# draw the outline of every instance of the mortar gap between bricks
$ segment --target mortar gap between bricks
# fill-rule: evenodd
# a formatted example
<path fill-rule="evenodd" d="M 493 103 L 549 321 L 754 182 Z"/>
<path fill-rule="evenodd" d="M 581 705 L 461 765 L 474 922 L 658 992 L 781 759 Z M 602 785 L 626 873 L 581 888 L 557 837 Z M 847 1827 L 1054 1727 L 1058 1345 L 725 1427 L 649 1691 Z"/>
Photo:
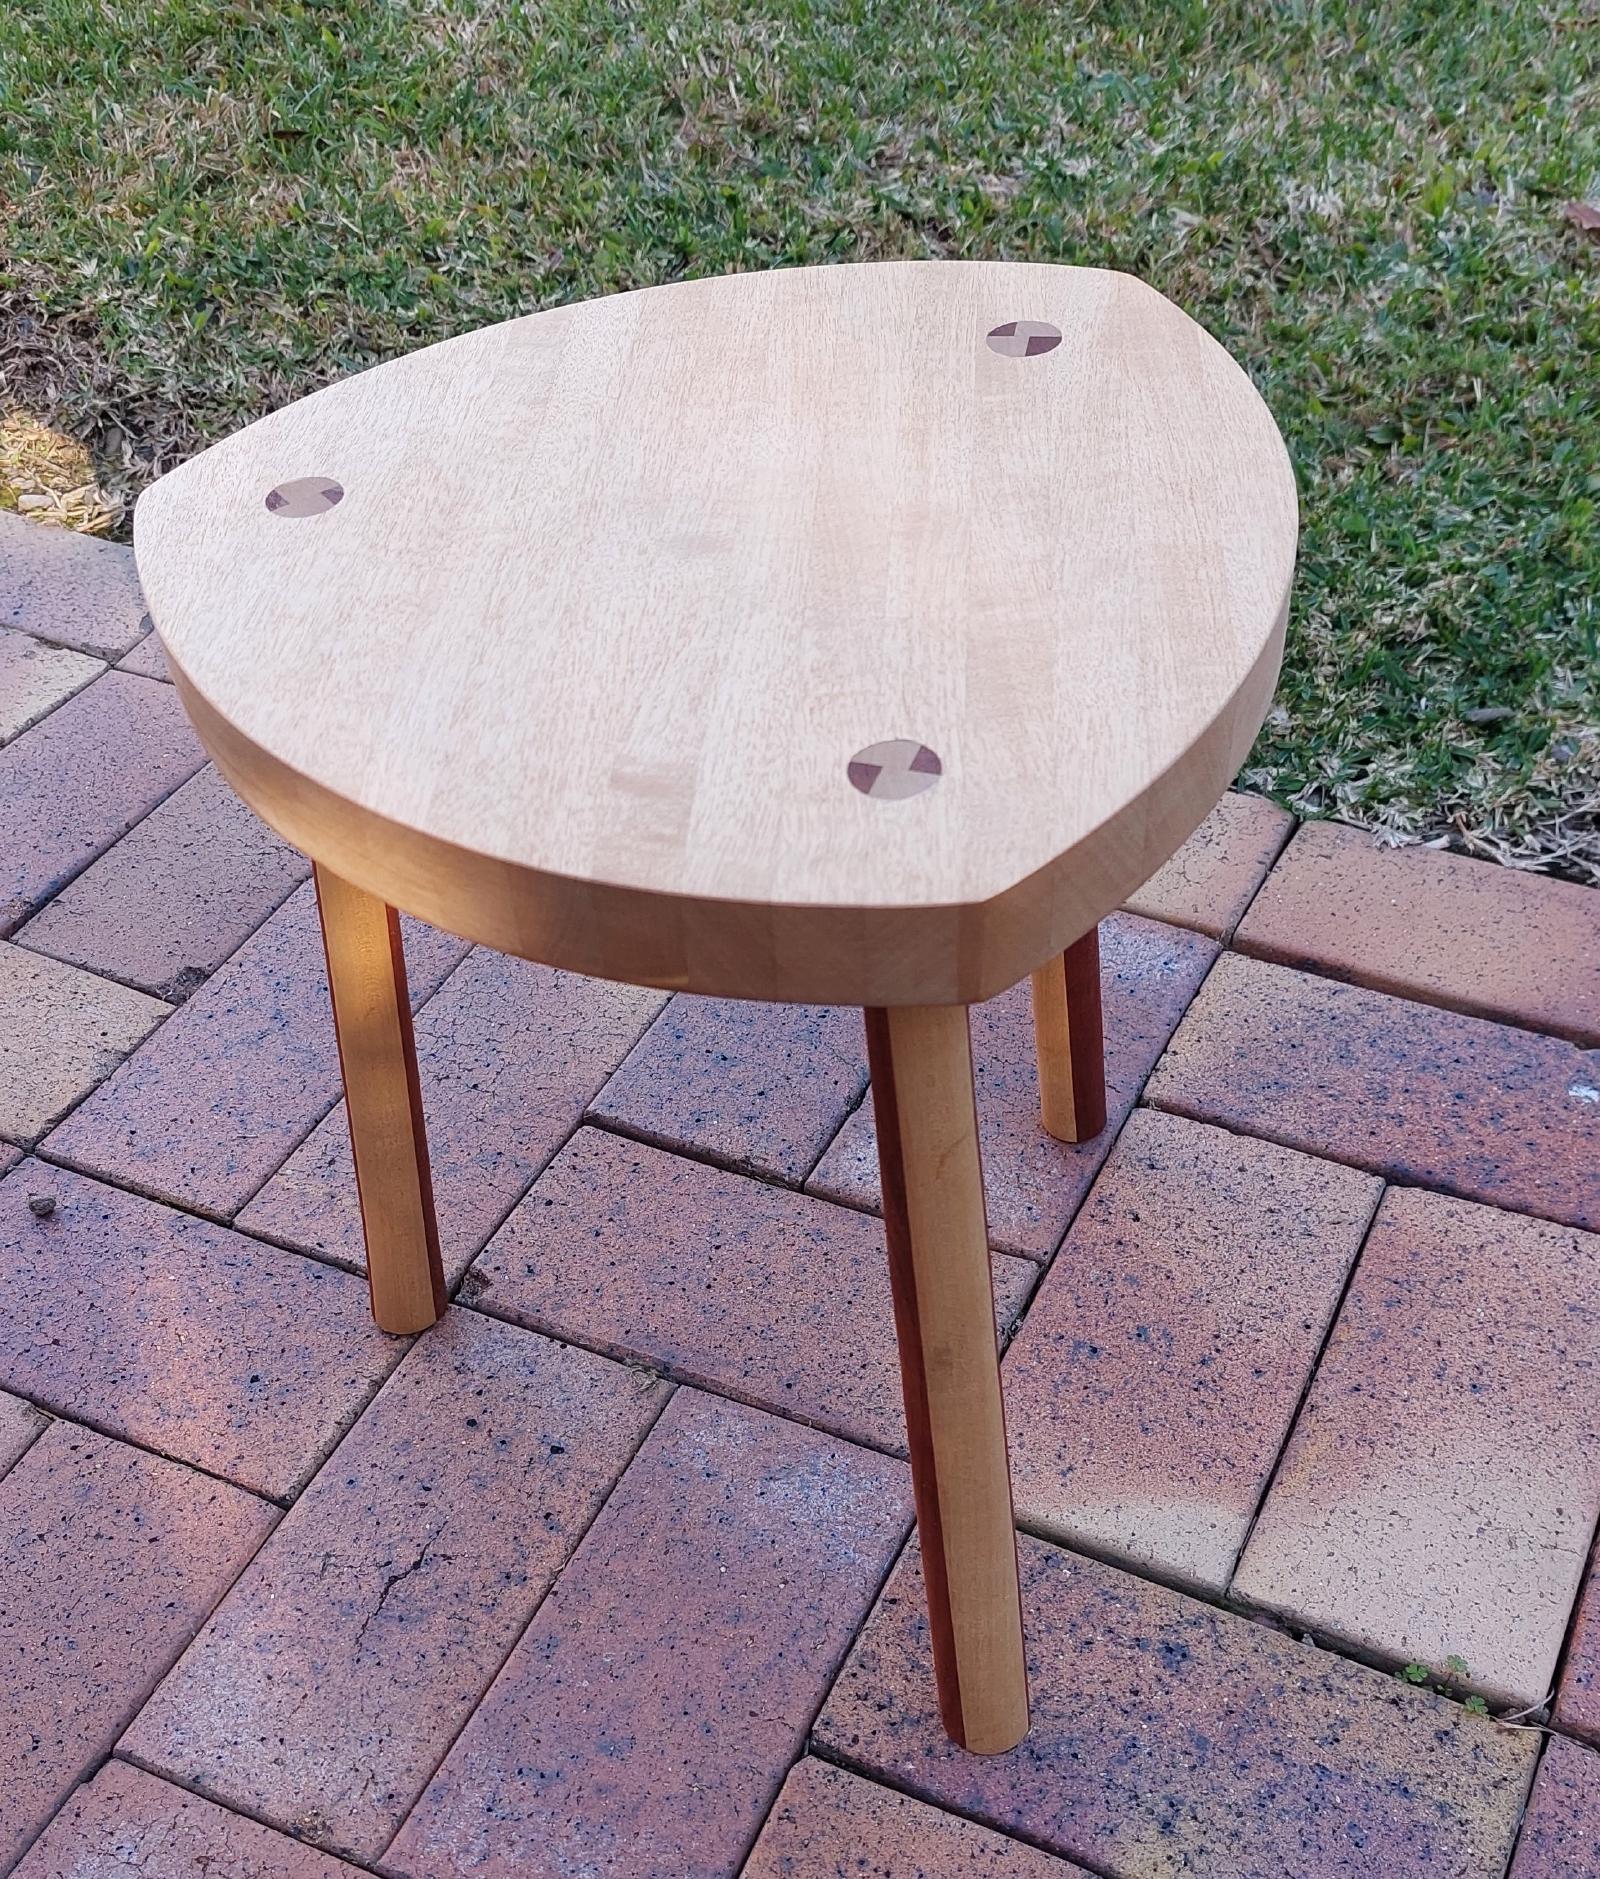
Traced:
<path fill-rule="evenodd" d="M 124 1054 L 100 1077 L 86 1087 L 46 1124 L 37 1137 L 30 1141 L 8 1136 L 0 1138 L 20 1148 L 28 1155 L 50 1160 L 61 1166 L 73 1166 L 66 1158 L 56 1155 L 45 1156 L 41 1145 L 114 1076 L 147 1044 L 153 1040 L 182 1006 L 168 1003 L 168 1007 L 133 1048 Z M 51 960 L 53 964 L 66 965 L 76 970 L 152 998 L 159 996 L 146 993 L 142 987 L 124 985 L 122 981 L 113 980 L 109 974 L 97 973 L 71 962 L 55 960 L 53 956 L 25 946 L 14 937 L 3 942 L 29 952 L 34 957 Z M 88 1173 L 92 1171 L 85 1169 L 78 1171 Z"/>
<path fill-rule="evenodd" d="M 1590 1536 L 1576 1595 L 1566 1623 L 1552 1674 L 1552 1685 L 1547 1701 L 1547 1721 L 1551 1726 L 1551 1732 L 1561 1734 L 1590 1747 L 1595 1746 L 1567 1730 L 1555 1728 L 1556 1705 L 1567 1673 L 1579 1616 L 1594 1575 L 1600 1568 L 1600 1520 L 1598 1520 Z M 1596 1596 L 1600 1598 L 1600 1585 L 1595 1585 Z"/>
<path fill-rule="evenodd" d="M 538 1336 L 563 1347 L 570 1346 L 670 1384 L 723 1400 L 859 1449 L 897 1461 L 908 1462 L 907 1453 L 885 1447 L 859 1434 L 847 1433 L 779 1405 L 740 1393 L 733 1385 L 692 1374 L 671 1363 L 646 1358 L 619 1345 L 592 1341 L 580 1331 L 558 1330 L 545 1323 L 514 1316 L 496 1307 L 492 1296 L 457 1302 L 457 1307 Z"/>
<path fill-rule="evenodd" d="M 196 768 L 151 802 L 139 817 L 102 848 L 94 849 L 38 902 L 30 904 L 25 912 L 14 920 L 0 923 L 0 938 L 10 940 L 21 927 L 33 919 L 93 865 L 196 776 L 208 760 L 203 752 Z M 20 747 L 23 738 L 50 720 L 51 712 L 4 747 L 9 751 Z M 116 668 L 109 667 L 72 697 L 84 697 L 94 685 Z M 133 682 L 169 689 L 136 673 L 119 674 Z"/>
<path fill-rule="evenodd" d="M 261 929 L 303 885 L 303 881 L 290 884 L 281 899 L 268 908 L 228 954 L 205 972 L 180 998 L 168 990 L 151 990 L 149 986 L 122 977 L 102 966 L 86 966 L 75 960 L 64 959 L 25 937 L 26 928 L 72 885 L 67 882 L 27 918 L 27 922 L 10 936 L 10 942 L 41 957 L 56 959 L 107 981 L 167 1002 L 173 1008 L 169 1015 L 179 1010 L 201 991 Z M 89 864 L 91 868 L 108 859 L 122 843 L 135 833 L 141 824 L 136 823 Z M 149 1034 L 152 1038 L 167 1020 L 163 1017 Z M 153 815 L 162 805 L 157 803 L 148 814 Z M 187 782 L 178 789 L 188 787 Z"/>
<path fill-rule="evenodd" d="M 1376 1220 L 1384 1200 L 1391 1190 L 1391 1184 L 1380 1177 L 1380 1184 L 1355 1252 L 1348 1266 L 1323 1333 L 1262 1488 L 1257 1498 L 1229 1573 L 1223 1595 L 1225 1599 L 1231 1597 L 1234 1580 L 1280 1472 L 1329 1346 L 1335 1334 L 1364 1256 Z M 1250 1610 L 1242 1601 L 1233 1601 L 1236 1609 Z"/>
<path fill-rule="evenodd" d="M 863 1086 L 859 1094 L 847 1106 L 836 1128 L 800 1177 L 797 1184 L 802 1191 L 806 1191 L 808 1183 L 816 1173 L 828 1153 L 862 1105 L 872 1099 L 870 1078 Z"/>
<path fill-rule="evenodd" d="M 1550 1751 L 1550 1737 L 1557 1732 L 1547 1729 L 1546 1738 L 1533 1762 L 1531 1775 L 1523 1795 L 1512 1837 L 1509 1853 L 1499 1879 L 1514 1872 L 1531 1806 L 1533 1792 Z"/>
<path fill-rule="evenodd" d="M 1223 1131 L 1228 1134 L 1258 1140 L 1314 1159 L 1376 1177 L 1389 1188 L 1436 1194 L 1463 1204 L 1485 1208 L 1517 1219 L 1530 1220 L 1571 1232 L 1590 1233 L 1597 1231 L 1548 1214 L 1538 1213 L 1503 1199 L 1461 1192 L 1458 1188 L 1399 1178 L 1388 1163 L 1356 1160 L 1330 1151 L 1326 1146 L 1306 1146 L 1303 1141 L 1240 1126 L 1194 1107 L 1166 1102 L 1142 1102 L 1140 1106 Z M 1600 1051 L 1588 1053 L 1600 1058 Z"/>
<path fill-rule="evenodd" d="M 677 1138 L 652 1132 L 612 1116 L 594 1113 L 586 1108 L 580 1123 L 620 1138 L 670 1153 L 680 1158 L 792 1193 L 803 1191 L 799 1182 L 767 1170 L 742 1164 L 699 1144 L 686 1144 Z"/>
<path fill-rule="evenodd" d="M 731 1871 L 741 1874 L 772 1814 L 789 1774 L 809 1754 L 816 1753 L 813 1738 L 816 1723 L 850 1655 L 873 1613 L 891 1574 L 895 1570 L 916 1532 L 915 1516 L 911 1516 L 905 1533 L 866 1600 L 862 1616 L 845 1641 L 817 1699 L 812 1706 L 800 1737 L 798 1752 L 780 1773 L 769 1802 L 739 1853 Z"/>
<path fill-rule="evenodd" d="M 111 1175 L 89 1163 L 48 1147 L 46 1139 L 26 1152 L 41 1164 L 78 1174 L 104 1187 L 109 1187 L 208 1224 L 233 1230 L 231 1215 L 208 1210 L 193 1201 L 177 1200 L 155 1189 L 140 1187 L 127 1175 Z"/>
<path fill-rule="evenodd" d="M 577 1551 L 607 1507 L 676 1394 L 678 1386 L 668 1381 L 659 1408 L 640 1434 L 595 1507 L 591 1518 L 573 1538 L 572 1544 L 522 1626 L 488 1674 L 477 1697 L 443 1746 L 437 1760 L 428 1770 L 373 1870 L 386 1875 L 397 1870 L 386 1863 L 388 1851 L 449 1757 L 464 1732 L 570 1566 Z"/>
<path fill-rule="evenodd" d="M 1379 1647 L 1365 1645 L 1234 1596 L 1230 1587 L 1218 1609 L 1275 1631 L 1297 1643 L 1395 1680 L 1410 1659 L 1401 1654 L 1385 1654 Z M 1459 1694 L 1431 1683 L 1416 1686 L 1406 1681 L 1404 1686 L 1464 1711 L 1468 1698 L 1479 1693 L 1468 1690 Z M 1499 1730 L 1521 1731 L 1530 1725 L 1508 1723 L 1491 1707 L 1480 1719 L 1491 1723 Z M 1543 1725 L 1533 1725 L 1543 1734 Z"/>
<path fill-rule="evenodd" d="M 300 1490 L 288 1498 L 269 1495 L 254 1487 L 247 1486 L 184 1456 L 171 1454 L 76 1410 L 69 1412 L 48 1403 L 12 1384 L 2 1385 L 6 1393 L 26 1403 L 53 1421 L 88 1431 L 123 1447 L 182 1468 L 281 1512 L 286 1511 Z"/>
<path fill-rule="evenodd" d="M 118 1746 L 92 1771 L 97 1774 L 112 1761 L 119 1762 L 236 1817 L 267 1829 L 290 1843 L 341 1861 L 361 1871 L 373 1874 L 375 1879 L 387 1879 L 384 1869 L 356 1855 L 345 1853 L 335 1854 L 283 1824 L 252 1812 L 231 1799 L 205 1789 L 179 1772 L 144 1761 L 136 1754 L 121 1747 L 119 1742 Z"/>
<path fill-rule="evenodd" d="M 814 1758 L 888 1792 L 909 1799 L 957 1819 L 964 1820 L 1021 1845 L 1040 1851 L 1056 1861 L 1067 1864 L 1062 1854 L 1044 1840 L 997 1819 L 961 1806 L 949 1796 L 918 1785 L 908 1774 L 903 1787 L 884 1777 L 883 1770 L 852 1760 L 847 1751 L 825 1742 L 807 1740 L 806 1752 Z M 1127 1879 L 1126 1868 L 1119 1872 L 1075 1853 L 1070 1863 L 1092 1879 Z"/>
<path fill-rule="evenodd" d="M 63 1420 L 54 1411 L 46 1410 L 18 1392 L 8 1388 L 6 1393 L 27 1404 L 40 1419 L 37 1424 L 26 1437 L 21 1448 L 8 1463 L 0 1467 L 0 1482 L 27 1456 L 36 1441 L 46 1432 L 52 1421 Z"/>
<path fill-rule="evenodd" d="M 1289 824 L 1256 885 L 1250 890 L 1249 897 L 1235 919 L 1227 928 L 1220 941 L 1223 950 L 1235 950 L 1234 941 L 1239 927 L 1243 924 L 1255 902 L 1264 890 L 1278 864 L 1303 825 L 1303 819 L 1288 811 L 1286 805 L 1279 804 L 1290 816 Z"/>

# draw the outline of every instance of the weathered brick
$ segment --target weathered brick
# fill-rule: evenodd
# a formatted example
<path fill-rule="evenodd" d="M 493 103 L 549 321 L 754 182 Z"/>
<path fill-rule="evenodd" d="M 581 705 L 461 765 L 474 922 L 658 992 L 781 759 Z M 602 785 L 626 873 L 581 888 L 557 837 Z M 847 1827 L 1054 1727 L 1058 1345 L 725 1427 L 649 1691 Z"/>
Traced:
<path fill-rule="evenodd" d="M 20 628 L 49 640 L 111 658 L 130 647 L 141 634 L 145 611 L 130 549 L 67 530 L 31 523 L 14 515 L 0 514 L 0 624 Z"/>
<path fill-rule="evenodd" d="M 1502 1872 L 1532 1768 L 1534 1739 L 1243 1618 L 1024 1536 L 1020 1551 L 1032 1694 L 1031 1732 L 1019 1747 L 999 1757 L 970 1757 L 947 1739 L 938 1719 L 931 1677 L 920 1558 L 913 1544 L 897 1567 L 819 1717 L 814 1738 L 827 1752 L 914 1793 L 1111 1874 L 1227 1876 L 1231 1879 L 1473 1879 Z"/>
<path fill-rule="evenodd" d="M 59 1168 L 27 1161 L 0 1183 L 0 1278 L 8 1308 L 0 1318 L 0 1382 L 51 1408 L 272 1496 L 287 1497 L 308 1477 L 401 1354 L 402 1346 L 372 1325 L 365 1285 L 350 1276 Z M 53 1211 L 41 1218 L 28 1203 L 41 1195 L 53 1200 Z"/>
<path fill-rule="evenodd" d="M 980 1879 L 1088 1879 L 1079 1867 L 809 1756 L 793 1769 L 739 1879 L 952 1879 L 958 1874 Z"/>
<path fill-rule="evenodd" d="M 462 1872 L 533 1879 L 547 1874 L 721 1876 L 735 1869 L 802 1746 L 808 1722 L 910 1521 L 909 1481 L 903 1465 L 739 1406 L 679 1390 L 399 1834 L 386 1859 L 416 1879 Z"/>
<path fill-rule="evenodd" d="M 51 1156 L 188 1207 L 228 1218 L 258 1189 L 334 1103 L 340 1091 L 339 1066 L 314 889 L 307 882 L 153 1038 L 48 1139 Z M 405 923 L 410 989 L 414 1006 L 432 993 L 467 950 L 465 942 L 409 921 Z"/>
<path fill-rule="evenodd" d="M 866 1086 L 864 1033 L 859 1012 L 850 1009 L 768 1005 L 678 995 L 673 998 L 596 1100 L 591 1113 L 642 1139 L 669 1147 L 686 1147 L 732 1168 L 768 1174 L 797 1184 L 806 1177 Z"/>
<path fill-rule="evenodd" d="M 0 1869 L 8 1868 L 79 1780 L 108 1752 L 126 1718 L 177 1655 L 270 1529 L 273 1510 L 238 1489 L 65 1423 L 54 1423 L 0 1483 L 0 1687 L 6 1694 L 7 1726 L 0 1730 Z"/>
<path fill-rule="evenodd" d="M 1600 1059 L 1564 1042 L 1227 953 L 1218 963 L 1148 1085 L 1147 1098 L 1157 1106 L 1373 1170 L 1399 1182 L 1429 1187 L 1583 1227 L 1600 1227 Z"/>
<path fill-rule="evenodd" d="M 53 646 L 26 633 L 0 627 L 0 745 L 6 744 L 84 687 L 104 669 L 103 662 L 62 647 Z"/>
<path fill-rule="evenodd" d="M 360 1879 L 357 1869 L 119 1761 L 112 1761 L 71 1797 L 12 1875 L 12 1879 L 153 1879 Z"/>
<path fill-rule="evenodd" d="M 665 1000 L 657 992 L 592 980 L 479 949 L 457 970 L 418 1016 L 416 1038 L 433 1187 L 447 1278 L 453 1284 L 579 1120 L 586 1105 Z M 365 1270 L 365 1253 L 344 1104 L 339 1104 L 240 1215 L 238 1224 Z"/>
<path fill-rule="evenodd" d="M 1133 1114 L 1036 1297 L 1003 1370 L 1018 1519 L 1050 1535 L 1218 1593 L 1225 1587 L 1382 1190 L 1375 1178 L 1245 1137 L 1146 1110 Z"/>
<path fill-rule="evenodd" d="M 125 1735 L 121 1748 L 140 1763 L 335 1850 L 374 1860 L 381 1854 L 658 1412 L 667 1388 L 597 1357 L 471 1314 L 453 1311 L 413 1349 Z"/>
<path fill-rule="evenodd" d="M 111 1072 L 171 1009 L 165 1002 L 57 961 L 0 941 L 0 1131 L 18 1143 L 31 1144 Z"/>
<path fill-rule="evenodd" d="M 310 863 L 261 823 L 208 764 L 52 900 L 16 935 L 20 944 L 122 980 L 164 998 L 180 1000 L 192 993 L 310 873 Z"/>
<path fill-rule="evenodd" d="M 1550 1739 L 1535 1779 L 1510 1879 L 1595 1879 L 1600 1870 L 1600 1756 L 1560 1738 Z"/>
<path fill-rule="evenodd" d="M 1600 1238 L 1415 1190 L 1393 1190 L 1385 1196 L 1311 1391 L 1234 1579 L 1235 1596 L 1366 1651 L 1443 1670 L 1452 1656 L 1468 1665 L 1460 1679 L 1494 1700 L 1529 1705 L 1548 1694 L 1600 1498 Z"/>
<path fill-rule="evenodd" d="M 587 1128 L 559 1155 L 478 1260 L 470 1282 L 474 1303 L 558 1337 L 566 1337 L 861 1441 L 904 1453 L 905 1431 L 882 1226 L 868 1216 Z M 1008 1329 L 1035 1274 L 1030 1264 L 1001 1255 L 995 1261 L 998 1318 Z"/>
<path fill-rule="evenodd" d="M 1053 1252 L 1137 1098 L 1141 1087 L 1217 954 L 1215 943 L 1197 933 L 1117 915 L 1102 924 L 1101 935 L 1108 1120 L 1106 1130 L 1089 1142 L 1067 1146 L 1046 1135 L 1040 1122 L 1030 995 L 1025 983 L 971 1012 L 981 1141 L 991 1242 L 1001 1249 L 1044 1260 Z M 869 1097 L 846 1124 L 806 1186 L 813 1193 L 875 1210 L 880 1207 L 875 1124 Z"/>
<path fill-rule="evenodd" d="M 1294 830 L 1294 817 L 1265 798 L 1230 791 L 1182 847 L 1124 904 L 1127 912 L 1192 927 L 1226 942 Z"/>
<path fill-rule="evenodd" d="M 1287 965 L 1306 968 L 1407 997 L 1560 1035 L 1587 1046 L 1600 1045 L 1600 892 L 1580 885 L 1424 847 L 1381 847 L 1364 831 L 1331 823 L 1311 823 L 1301 829 L 1273 870 L 1237 934 L 1240 951 Z"/>
<path fill-rule="evenodd" d="M 0 751 L 0 935 L 7 934 L 204 763 L 204 756 L 172 689 L 133 675 L 108 671 Z"/>

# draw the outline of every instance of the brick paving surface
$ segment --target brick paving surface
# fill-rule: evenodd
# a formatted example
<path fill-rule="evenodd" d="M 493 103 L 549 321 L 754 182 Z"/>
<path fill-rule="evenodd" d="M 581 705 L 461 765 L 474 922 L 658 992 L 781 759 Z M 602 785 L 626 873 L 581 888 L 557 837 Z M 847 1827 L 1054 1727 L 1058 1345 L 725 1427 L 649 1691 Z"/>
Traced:
<path fill-rule="evenodd" d="M 309 874 L 309 864 L 249 812 L 209 764 L 167 798 L 126 837 L 78 877 L 17 934 L 19 944 L 102 973 L 166 999 L 180 999 L 201 984 Z"/>
<path fill-rule="evenodd" d="M 1103 930 L 1110 1124 L 1095 1142 L 1064 1147 L 1039 1129 L 1025 988 L 980 1007 L 973 1023 L 1033 1680 L 1033 1731 L 1009 1756 L 968 1758 L 937 1727 L 911 1512 L 858 1016 L 675 998 L 590 982 L 405 928 L 452 1311 L 421 1340 L 392 1340 L 372 1327 L 315 905 L 303 865 L 235 803 L 203 759 L 163 673 L 126 550 L 0 520 L 0 1688 L 0 1879 L 216 1879 L 549 1875 L 1079 1879 L 1600 1879 L 1600 1410 L 1600 893 L 1435 851 L 1395 850 L 1234 794 Z"/>
<path fill-rule="evenodd" d="M 1593 1879 L 1600 1866 L 1600 1756 L 1568 1740 L 1552 1739 L 1540 1763 L 1510 1879 Z"/>
<path fill-rule="evenodd" d="M 1536 1704 L 1548 1694 L 1600 1502 L 1600 1238 L 1415 1190 L 1392 1190 L 1382 1203 L 1340 1319 L 1233 1583 L 1239 1597 L 1391 1658 L 1442 1666 L 1453 1656 L 1466 1664 L 1461 1680 L 1508 1704 Z"/>

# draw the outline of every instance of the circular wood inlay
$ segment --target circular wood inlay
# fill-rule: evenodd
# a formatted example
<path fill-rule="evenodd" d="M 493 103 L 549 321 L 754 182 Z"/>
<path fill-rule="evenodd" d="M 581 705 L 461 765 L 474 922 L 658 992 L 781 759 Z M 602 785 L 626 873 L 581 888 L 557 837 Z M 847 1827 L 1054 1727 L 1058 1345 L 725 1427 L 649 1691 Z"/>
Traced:
<path fill-rule="evenodd" d="M 311 517 L 325 513 L 341 501 L 345 493 L 341 483 L 325 477 L 301 477 L 281 484 L 272 489 L 265 498 L 265 505 L 272 514 L 293 518 Z"/>
<path fill-rule="evenodd" d="M 901 738 L 880 741 L 857 751 L 847 765 L 848 780 L 858 791 L 877 800 L 899 800 L 919 794 L 937 782 L 942 773 L 942 763 L 936 752 L 915 740 Z"/>
<path fill-rule="evenodd" d="M 1004 356 L 1015 357 L 1032 357 L 1052 350 L 1061 343 L 1062 335 L 1058 328 L 1046 322 L 1019 319 L 995 327 L 987 334 L 987 343 L 992 350 Z"/>

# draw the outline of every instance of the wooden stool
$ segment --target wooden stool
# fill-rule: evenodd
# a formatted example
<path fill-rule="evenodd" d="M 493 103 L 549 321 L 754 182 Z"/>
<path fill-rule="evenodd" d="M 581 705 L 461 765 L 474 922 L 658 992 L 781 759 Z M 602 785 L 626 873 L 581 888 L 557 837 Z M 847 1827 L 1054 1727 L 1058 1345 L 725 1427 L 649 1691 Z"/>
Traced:
<path fill-rule="evenodd" d="M 445 1305 L 396 907 L 490 947 L 594 975 L 695 993 L 865 1007 L 895 1312 L 941 1709 L 951 1736 L 978 1753 L 1010 1749 L 1028 1728 L 1023 1642 L 966 1008 L 1032 973 L 1044 1127 L 1070 1141 L 1104 1125 L 1096 923 L 1174 851 L 1220 797 L 1259 729 L 1278 669 L 1296 539 L 1295 482 L 1272 420 L 1244 374 L 1201 329 L 1145 285 L 1114 273 L 1040 265 L 922 262 L 759 273 L 668 286 L 553 310 L 450 341 L 337 384 L 211 448 L 148 491 L 136 513 L 138 569 L 181 695 L 208 750 L 246 803 L 315 861 L 378 1324 L 400 1334 L 428 1327 Z"/>

